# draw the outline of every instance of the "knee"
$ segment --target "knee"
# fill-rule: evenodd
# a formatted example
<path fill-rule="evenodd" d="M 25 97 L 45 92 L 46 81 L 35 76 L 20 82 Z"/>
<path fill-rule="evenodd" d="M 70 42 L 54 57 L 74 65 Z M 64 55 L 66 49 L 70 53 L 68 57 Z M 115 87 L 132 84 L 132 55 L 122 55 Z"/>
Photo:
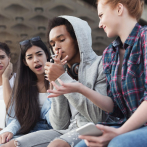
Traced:
<path fill-rule="evenodd" d="M 123 146 L 127 147 L 124 145 L 125 138 L 121 137 L 123 136 L 122 135 L 118 136 L 112 139 L 109 143 L 107 147 L 125 147 Z"/>
<path fill-rule="evenodd" d="M 57 139 L 53 141 L 47 146 L 50 147 L 70 147 L 70 145 L 66 142 L 62 140 L 58 139 Z"/>
<path fill-rule="evenodd" d="M 107 147 L 116 147 L 118 145 L 118 141 L 114 138 L 115 139 L 112 139 L 109 143 Z"/>
<path fill-rule="evenodd" d="M 14 142 L 14 140 L 12 140 L 8 142 L 7 143 L 2 145 L 3 146 L 0 145 L 2 147 L 15 147 Z"/>

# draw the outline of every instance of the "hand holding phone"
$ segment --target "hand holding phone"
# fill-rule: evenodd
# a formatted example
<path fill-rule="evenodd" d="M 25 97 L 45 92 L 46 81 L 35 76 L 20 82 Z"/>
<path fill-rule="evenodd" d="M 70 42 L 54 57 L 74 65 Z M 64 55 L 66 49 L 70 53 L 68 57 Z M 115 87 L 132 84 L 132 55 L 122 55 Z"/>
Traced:
<path fill-rule="evenodd" d="M 103 134 L 102 131 L 98 129 L 94 123 L 89 123 L 75 130 L 80 134 L 78 135 L 91 136 L 101 136 Z"/>

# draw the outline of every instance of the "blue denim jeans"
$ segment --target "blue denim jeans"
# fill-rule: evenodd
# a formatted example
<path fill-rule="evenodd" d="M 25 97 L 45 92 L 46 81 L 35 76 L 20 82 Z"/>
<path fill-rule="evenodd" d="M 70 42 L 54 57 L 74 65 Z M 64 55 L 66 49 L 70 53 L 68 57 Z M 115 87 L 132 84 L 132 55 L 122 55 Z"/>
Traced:
<path fill-rule="evenodd" d="M 120 135 L 116 137 L 111 140 L 107 147 L 147 147 L 147 125 L 146 127 L 142 127 L 136 130 Z M 87 147 L 87 146 L 84 141 L 82 141 L 78 143 L 75 147 Z"/>

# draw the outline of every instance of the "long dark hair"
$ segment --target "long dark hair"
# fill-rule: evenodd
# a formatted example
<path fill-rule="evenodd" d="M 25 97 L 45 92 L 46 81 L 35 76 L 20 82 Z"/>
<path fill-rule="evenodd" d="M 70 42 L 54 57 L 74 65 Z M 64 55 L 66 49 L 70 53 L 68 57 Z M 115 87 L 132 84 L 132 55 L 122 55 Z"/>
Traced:
<path fill-rule="evenodd" d="M 21 127 L 19 131 L 20 134 L 24 134 L 29 132 L 36 124 L 40 119 L 40 111 L 38 98 L 39 96 L 39 91 L 37 85 L 37 77 L 35 73 L 30 70 L 30 68 L 24 64 L 23 60 L 25 60 L 25 56 L 26 52 L 30 47 L 35 46 L 40 47 L 45 53 L 49 62 L 50 58 L 50 54 L 46 46 L 42 41 L 42 40 L 33 41 L 29 40 L 29 42 L 21 47 L 21 49 L 19 57 L 17 70 L 15 82 L 11 97 L 10 102 L 7 108 L 7 112 L 9 113 L 8 108 L 10 111 L 10 106 L 13 107 L 11 106 L 15 105 L 15 116 L 19 122 Z M 46 90 L 49 88 L 49 82 L 46 80 L 44 81 Z"/>
<path fill-rule="evenodd" d="M 2 42 L 0 42 L 0 49 L 4 51 L 8 57 L 10 57 L 10 53 L 11 55 L 10 50 L 7 44 Z"/>

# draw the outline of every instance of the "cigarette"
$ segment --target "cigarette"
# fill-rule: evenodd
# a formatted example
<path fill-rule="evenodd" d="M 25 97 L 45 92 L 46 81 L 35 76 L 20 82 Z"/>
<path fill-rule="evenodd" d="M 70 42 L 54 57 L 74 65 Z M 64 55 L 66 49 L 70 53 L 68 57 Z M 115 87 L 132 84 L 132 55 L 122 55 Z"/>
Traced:
<path fill-rule="evenodd" d="M 51 55 L 52 58 L 58 55 L 56 53 L 55 55 Z"/>

